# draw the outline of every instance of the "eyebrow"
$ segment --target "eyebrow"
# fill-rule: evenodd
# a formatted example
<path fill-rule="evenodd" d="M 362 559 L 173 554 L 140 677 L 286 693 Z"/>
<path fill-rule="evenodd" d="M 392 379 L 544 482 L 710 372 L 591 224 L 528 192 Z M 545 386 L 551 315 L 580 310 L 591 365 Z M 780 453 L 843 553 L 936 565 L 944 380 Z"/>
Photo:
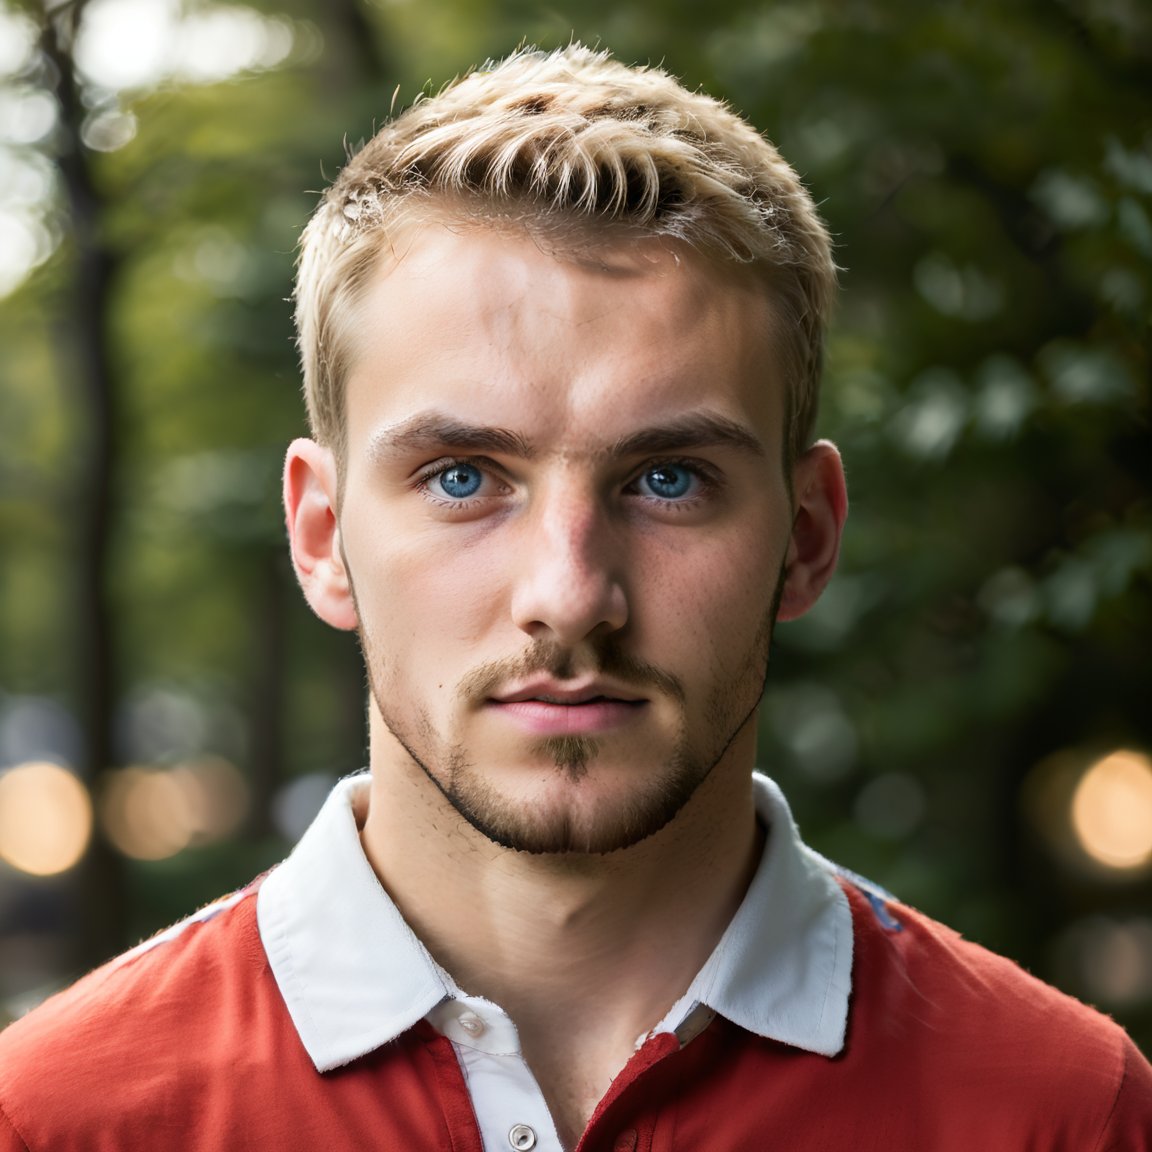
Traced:
<path fill-rule="evenodd" d="M 436 451 L 491 452 L 530 460 L 538 455 L 537 450 L 523 435 L 501 427 L 467 424 L 437 412 L 423 412 L 374 433 L 369 444 L 369 457 L 378 461 L 414 452 Z M 768 455 L 762 442 L 744 426 L 726 417 L 709 413 L 691 413 L 672 421 L 643 429 L 621 438 L 597 455 L 621 457 L 713 447 L 727 447 L 762 458 Z"/>
<path fill-rule="evenodd" d="M 617 441 L 611 450 L 612 455 L 624 456 L 712 447 L 727 447 L 760 457 L 767 455 L 764 445 L 750 430 L 735 421 L 719 415 L 707 413 L 691 413 L 668 423 L 641 430 Z"/>
<path fill-rule="evenodd" d="M 537 453 L 523 436 L 504 428 L 466 424 L 435 412 L 416 414 L 396 424 L 380 430 L 371 437 L 369 451 L 371 458 L 378 460 L 407 453 L 448 449 L 464 452 L 492 452 L 530 459 Z"/>

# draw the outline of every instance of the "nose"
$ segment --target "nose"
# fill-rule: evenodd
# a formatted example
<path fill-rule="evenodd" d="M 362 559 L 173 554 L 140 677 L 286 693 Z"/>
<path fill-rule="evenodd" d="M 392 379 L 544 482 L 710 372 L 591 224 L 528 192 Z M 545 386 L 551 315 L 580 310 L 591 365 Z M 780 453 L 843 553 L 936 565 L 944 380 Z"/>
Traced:
<path fill-rule="evenodd" d="M 578 494 L 570 490 L 540 496 L 529 512 L 519 542 L 519 555 L 511 559 L 515 576 L 511 608 L 515 625 L 534 639 L 549 639 L 570 648 L 598 633 L 603 634 L 624 628 L 628 618 L 628 604 L 622 576 L 623 558 L 621 544 L 614 533 L 607 512 L 593 493 Z"/>

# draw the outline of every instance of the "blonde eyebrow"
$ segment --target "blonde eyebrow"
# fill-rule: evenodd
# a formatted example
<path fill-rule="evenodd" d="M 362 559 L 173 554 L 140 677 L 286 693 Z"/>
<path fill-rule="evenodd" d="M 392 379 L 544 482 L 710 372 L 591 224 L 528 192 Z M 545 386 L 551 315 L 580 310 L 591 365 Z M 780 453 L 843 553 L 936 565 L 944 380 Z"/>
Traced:
<path fill-rule="evenodd" d="M 536 455 L 535 449 L 523 436 L 505 428 L 467 424 L 436 412 L 424 412 L 415 415 L 372 435 L 369 446 L 369 456 L 376 461 L 412 452 L 444 450 L 467 452 L 490 452 L 530 459 Z"/>
<path fill-rule="evenodd" d="M 437 412 L 421 412 L 373 434 L 369 446 L 369 457 L 377 461 L 418 452 L 454 451 L 495 453 L 529 460 L 538 456 L 538 450 L 522 435 L 502 427 L 469 424 Z M 710 413 L 693 413 L 666 423 L 643 429 L 621 438 L 597 455 L 618 458 L 666 452 L 685 451 L 710 447 L 728 447 L 761 458 L 768 456 L 764 445 L 750 430 L 729 418 Z"/>

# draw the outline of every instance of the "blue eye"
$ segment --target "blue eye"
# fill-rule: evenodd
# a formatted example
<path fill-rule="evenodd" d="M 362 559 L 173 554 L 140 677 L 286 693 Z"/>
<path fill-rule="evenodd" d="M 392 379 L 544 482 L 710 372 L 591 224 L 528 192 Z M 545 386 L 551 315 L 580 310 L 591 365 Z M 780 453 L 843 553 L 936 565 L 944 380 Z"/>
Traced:
<path fill-rule="evenodd" d="M 443 494 L 453 499 L 464 499 L 476 494 L 483 482 L 484 474 L 480 469 L 473 465 L 465 463 L 457 463 L 451 465 L 433 478 Z"/>
<path fill-rule="evenodd" d="M 648 493 L 661 499 L 676 500 L 682 499 L 694 491 L 697 480 L 696 474 L 689 468 L 683 465 L 672 463 L 662 463 L 648 468 L 640 478 L 641 489 L 647 489 Z"/>

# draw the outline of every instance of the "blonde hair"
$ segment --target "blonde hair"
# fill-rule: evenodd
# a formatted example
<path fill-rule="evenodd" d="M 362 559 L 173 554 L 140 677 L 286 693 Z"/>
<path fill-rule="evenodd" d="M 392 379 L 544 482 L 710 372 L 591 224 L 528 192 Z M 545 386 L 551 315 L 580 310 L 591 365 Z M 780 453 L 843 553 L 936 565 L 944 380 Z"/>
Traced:
<path fill-rule="evenodd" d="M 309 420 L 314 436 L 344 458 L 343 394 L 357 305 L 381 256 L 404 227 L 436 215 L 596 237 L 612 232 L 677 239 L 713 259 L 751 265 L 764 274 L 775 305 L 781 363 L 767 370 L 785 382 L 785 459 L 791 460 L 808 446 L 814 433 L 824 331 L 835 291 L 835 271 L 828 234 L 799 178 L 773 145 L 719 100 L 685 88 L 661 69 L 627 66 L 576 43 L 549 55 L 529 48 L 466 75 L 434 96 L 421 99 L 390 122 L 348 162 L 322 199 L 303 234 L 296 282 L 296 321 Z"/>

